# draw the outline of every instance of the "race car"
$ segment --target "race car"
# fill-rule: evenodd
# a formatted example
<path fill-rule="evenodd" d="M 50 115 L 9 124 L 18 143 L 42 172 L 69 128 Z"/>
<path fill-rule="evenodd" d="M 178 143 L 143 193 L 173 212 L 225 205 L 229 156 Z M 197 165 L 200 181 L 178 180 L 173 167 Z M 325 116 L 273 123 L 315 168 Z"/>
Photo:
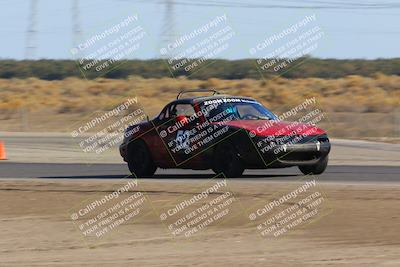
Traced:
<path fill-rule="evenodd" d="M 157 117 L 135 125 L 131 125 L 125 130 L 124 139 L 120 147 L 120 154 L 134 176 L 139 177 L 152 177 L 158 168 L 174 168 L 200 170 L 212 169 L 216 174 L 222 174 L 226 177 L 240 177 L 246 169 L 257 169 L 280 168 L 298 166 L 302 173 L 318 175 L 324 172 L 328 163 L 328 156 L 331 146 L 326 132 L 312 124 L 306 123 L 282 121 L 273 113 L 253 98 L 246 97 L 225 95 L 213 90 L 186 90 L 180 92 L 175 100 L 166 105 Z M 191 97 L 181 97 L 186 93 L 201 92 L 203 96 Z"/>

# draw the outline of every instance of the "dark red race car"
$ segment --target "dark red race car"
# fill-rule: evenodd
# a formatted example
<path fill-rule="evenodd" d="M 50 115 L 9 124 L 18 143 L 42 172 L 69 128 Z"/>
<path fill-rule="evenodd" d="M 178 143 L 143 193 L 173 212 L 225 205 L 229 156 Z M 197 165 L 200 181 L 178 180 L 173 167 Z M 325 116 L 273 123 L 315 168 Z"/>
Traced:
<path fill-rule="evenodd" d="M 322 174 L 326 168 L 331 145 L 326 132 L 312 124 L 282 121 L 275 115 L 261 104 L 252 98 L 226 95 L 222 95 L 213 90 L 188 90 L 180 93 L 176 100 L 166 105 L 159 115 L 152 120 L 128 127 L 125 132 L 124 142 L 120 146 L 120 154 L 127 163 L 132 174 L 138 177 L 149 177 L 153 175 L 157 168 L 175 168 L 200 170 L 211 169 L 217 174 L 223 173 L 226 177 L 240 177 L 245 169 L 256 169 L 279 168 L 297 166 L 303 174 Z M 180 98 L 184 93 L 195 92 L 206 92 L 212 91 L 214 95 L 198 97 Z"/>

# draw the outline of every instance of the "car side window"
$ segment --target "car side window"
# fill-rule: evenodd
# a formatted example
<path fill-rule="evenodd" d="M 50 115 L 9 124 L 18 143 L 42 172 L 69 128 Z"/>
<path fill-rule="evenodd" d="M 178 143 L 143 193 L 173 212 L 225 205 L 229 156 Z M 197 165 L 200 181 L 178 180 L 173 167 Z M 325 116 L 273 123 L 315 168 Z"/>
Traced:
<path fill-rule="evenodd" d="M 195 111 L 192 105 L 190 104 L 178 104 L 171 106 L 171 110 L 170 115 L 173 116 L 183 115 L 187 117 L 189 117 L 195 114 Z"/>
<path fill-rule="evenodd" d="M 168 113 L 170 112 L 168 112 L 170 108 L 170 106 L 165 108 L 164 108 L 160 114 L 158 118 L 160 120 L 164 120 L 162 119 L 168 118 Z"/>
<path fill-rule="evenodd" d="M 175 111 L 174 113 L 175 107 L 176 106 L 174 103 L 173 105 L 169 106 L 167 110 L 167 113 L 166 118 L 171 119 L 174 115 L 175 117 Z"/>

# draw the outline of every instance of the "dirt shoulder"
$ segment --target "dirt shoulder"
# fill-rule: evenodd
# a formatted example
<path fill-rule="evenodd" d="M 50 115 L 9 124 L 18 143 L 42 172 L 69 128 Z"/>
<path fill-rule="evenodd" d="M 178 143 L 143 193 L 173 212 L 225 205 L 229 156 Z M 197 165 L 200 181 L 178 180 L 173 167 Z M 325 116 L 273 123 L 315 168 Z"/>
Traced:
<path fill-rule="evenodd" d="M 229 190 L 241 204 L 231 209 L 236 215 L 228 220 L 210 225 L 191 237 L 174 237 L 161 220 L 158 212 L 167 207 L 172 207 L 182 199 L 186 199 L 197 192 L 204 185 L 204 180 L 160 181 L 140 180 L 138 190 L 149 200 L 143 214 L 128 222 L 119 226 L 112 233 L 95 240 L 83 236 L 76 224 L 80 219 L 74 223 L 71 219 L 71 214 L 90 200 L 100 199 L 105 195 L 124 185 L 128 181 L 94 180 L 1 180 L 0 189 L 1 238 L 0 247 L 0 264 L 6 266 L 42 266 L 47 265 L 70 266 L 130 266 L 134 264 L 140 266 L 282 266 L 399 266 L 400 258 L 398 253 L 400 244 L 399 222 L 400 206 L 400 184 L 383 184 L 375 185 L 349 184 L 345 185 L 321 183 L 318 189 L 329 203 L 329 212 L 308 224 L 293 229 L 283 236 L 266 238 L 261 236 L 245 212 L 239 211 L 240 207 L 245 209 L 275 199 L 277 193 L 281 194 L 303 182 L 291 183 L 259 181 L 228 181 Z"/>

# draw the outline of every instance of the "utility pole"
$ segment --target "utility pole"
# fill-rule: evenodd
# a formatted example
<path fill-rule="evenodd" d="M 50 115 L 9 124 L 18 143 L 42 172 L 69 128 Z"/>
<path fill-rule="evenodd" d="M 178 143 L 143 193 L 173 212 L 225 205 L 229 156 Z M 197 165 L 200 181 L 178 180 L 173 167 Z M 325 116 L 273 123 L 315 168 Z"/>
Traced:
<path fill-rule="evenodd" d="M 37 12 L 38 0 L 31 0 L 30 5 L 30 10 L 29 19 L 26 38 L 25 57 L 25 59 L 34 59 L 36 56 L 36 51 L 37 45 L 36 47 L 37 23 Z"/>
<path fill-rule="evenodd" d="M 72 0 L 72 10 L 71 8 L 72 14 L 72 25 L 73 29 L 71 30 L 73 31 L 72 46 L 74 48 L 78 46 L 78 45 L 82 40 L 82 32 L 80 16 L 79 1 L 80 0 Z"/>
<path fill-rule="evenodd" d="M 172 43 L 175 39 L 176 38 L 175 27 L 175 4 L 174 0 L 164 0 L 165 7 L 165 11 L 164 15 L 163 22 L 161 37 L 161 47 L 166 48 L 167 48 L 168 44 Z M 165 57 L 168 57 L 168 53 L 162 55 Z"/>

